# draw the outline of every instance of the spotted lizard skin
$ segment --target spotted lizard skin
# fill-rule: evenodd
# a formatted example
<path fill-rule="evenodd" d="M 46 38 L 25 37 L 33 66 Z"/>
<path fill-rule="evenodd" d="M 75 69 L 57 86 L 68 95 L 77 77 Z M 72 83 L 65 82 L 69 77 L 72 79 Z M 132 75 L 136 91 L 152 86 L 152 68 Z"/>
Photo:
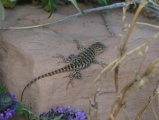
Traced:
<path fill-rule="evenodd" d="M 79 41 L 75 40 L 75 41 L 77 45 L 78 49 L 82 50 L 82 52 L 77 55 L 75 55 L 71 54 L 68 58 L 63 57 L 65 56 L 59 55 L 59 57 L 61 57 L 65 62 L 69 62 L 71 64 L 69 64 L 64 67 L 50 72 L 42 75 L 34 79 L 29 83 L 26 85 L 22 92 L 21 97 L 21 102 L 23 97 L 24 92 L 26 89 L 27 88 L 37 81 L 37 80 L 41 79 L 45 77 L 51 76 L 56 74 L 69 71 L 74 71 L 67 76 L 70 77 L 70 81 L 71 80 L 75 78 L 80 79 L 81 77 L 80 70 L 84 69 L 90 66 L 92 62 L 93 63 L 97 63 L 102 65 L 105 63 L 102 63 L 95 59 L 95 56 L 103 52 L 106 47 L 102 43 L 98 42 L 97 42 L 93 44 L 87 48 L 85 48 L 81 45 Z"/>

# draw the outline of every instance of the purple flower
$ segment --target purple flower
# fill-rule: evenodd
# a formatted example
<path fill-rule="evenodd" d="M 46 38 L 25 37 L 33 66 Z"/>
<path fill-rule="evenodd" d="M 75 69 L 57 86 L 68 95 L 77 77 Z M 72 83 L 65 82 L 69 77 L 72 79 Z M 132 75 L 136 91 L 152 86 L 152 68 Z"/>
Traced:
<path fill-rule="evenodd" d="M 65 106 L 64 108 L 67 112 L 71 112 L 71 107 L 69 106 Z"/>
<path fill-rule="evenodd" d="M 75 109 L 75 113 L 76 119 L 74 120 L 86 120 L 87 118 L 85 113 L 78 108 L 79 109 Z"/>
<path fill-rule="evenodd" d="M 16 101 L 16 97 L 15 97 L 14 93 L 11 93 L 10 95 L 13 100 Z"/>
<path fill-rule="evenodd" d="M 59 116 L 62 115 L 63 115 L 61 119 L 62 120 L 87 120 L 87 118 L 86 113 L 79 109 L 74 109 L 76 110 L 72 111 L 70 106 L 67 106 L 63 107 L 57 107 L 50 110 L 52 111 L 48 111 L 50 112 L 44 114 L 43 112 L 40 116 L 42 118 L 46 118 L 48 120 L 54 119 L 54 118 Z"/>
<path fill-rule="evenodd" d="M 65 108 L 60 107 L 57 107 L 57 112 L 62 114 L 62 112 L 63 114 L 65 110 L 63 109 Z"/>
<path fill-rule="evenodd" d="M 6 94 L 8 93 L 4 94 L 1 94 L 0 92 L 0 120 L 6 120 L 14 115 L 15 115 L 15 111 L 17 107 L 17 104 L 15 96 L 12 92 L 12 94 Z"/>
<path fill-rule="evenodd" d="M 48 113 L 44 112 L 43 111 L 42 115 L 46 115 Z"/>
<path fill-rule="evenodd" d="M 55 108 L 54 107 L 51 111 L 55 113 L 57 112 L 57 109 Z"/>
<path fill-rule="evenodd" d="M 3 117 L 5 116 L 1 113 L 0 114 L 0 120 L 7 120 Z"/>

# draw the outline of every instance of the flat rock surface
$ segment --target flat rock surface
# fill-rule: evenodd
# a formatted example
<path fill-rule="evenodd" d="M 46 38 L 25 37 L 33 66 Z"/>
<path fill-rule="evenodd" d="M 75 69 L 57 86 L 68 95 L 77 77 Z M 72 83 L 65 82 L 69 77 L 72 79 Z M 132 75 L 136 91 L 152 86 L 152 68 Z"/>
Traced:
<path fill-rule="evenodd" d="M 107 46 L 107 49 L 101 54 L 97 56 L 97 59 L 108 64 L 117 58 L 118 52 L 117 46 L 122 42 L 119 36 L 121 32 L 123 23 L 122 20 L 122 9 L 108 10 L 105 15 L 109 25 L 115 36 L 111 36 L 105 25 L 100 12 L 95 12 L 76 17 L 71 18 L 67 20 L 56 24 L 43 27 L 19 30 L 1 30 L 1 45 L 0 59 L 3 66 L 0 73 L 2 80 L 0 82 L 4 84 L 10 92 L 14 92 L 19 101 L 21 93 L 26 84 L 35 78 L 41 75 L 65 66 L 67 63 L 59 63 L 63 60 L 57 57 L 56 53 L 68 56 L 71 54 L 77 54 L 80 52 L 73 41 L 75 39 L 80 40 L 83 45 L 87 47 L 96 42 L 101 42 Z M 88 113 L 89 107 L 89 98 L 93 84 L 93 81 L 103 69 L 99 64 L 92 64 L 90 67 L 81 71 L 82 79 L 73 81 L 73 87 L 70 85 L 66 91 L 66 87 L 69 81 L 69 78 L 63 78 L 69 74 L 69 72 L 62 73 L 49 77 L 44 78 L 40 80 L 28 87 L 24 94 L 23 103 L 28 107 L 31 103 L 34 111 L 38 114 L 49 111 L 51 108 L 59 106 L 70 106 L 73 108 L 80 108 Z M 50 19 L 46 18 L 50 15 L 42 9 L 36 9 L 29 5 L 18 6 L 13 9 L 15 10 L 6 10 L 6 20 L 0 23 L 1 26 L 28 26 L 41 24 L 56 21 L 76 12 L 78 11 L 71 5 L 59 7 L 57 12 L 52 15 Z M 97 98 L 99 119 L 104 120 L 109 117 L 111 106 L 116 98 L 113 70 L 109 75 L 97 85 L 100 89 L 100 94 Z M 133 120 L 145 102 L 147 101 L 153 90 L 155 81 L 154 81 L 149 85 L 142 89 L 131 94 L 126 101 L 126 109 Z M 133 31 L 127 46 L 127 51 L 131 50 L 140 45 L 147 40 L 153 37 L 158 31 L 157 29 L 150 27 L 140 25 L 136 25 Z M 133 78 L 135 69 L 137 69 L 140 64 L 141 59 L 133 60 L 131 58 L 121 66 L 119 74 L 119 87 L 120 89 Z M 158 38 L 149 44 L 149 50 L 143 65 L 145 67 L 155 58 L 159 56 L 159 40 Z M 150 106 L 141 117 L 144 120 L 156 119 L 155 118 Z M 139 15 L 138 21 L 143 22 L 147 22 L 152 24 L 159 25 L 158 21 L 146 19 Z M 134 14 L 130 13 L 126 13 L 126 22 L 130 24 Z M 122 110 L 117 118 L 120 119 L 125 119 Z M 87 9 L 91 6 L 79 5 L 83 9 Z M 158 106 L 156 106 L 156 110 L 158 111 Z M 158 104 L 156 100 L 154 104 Z"/>

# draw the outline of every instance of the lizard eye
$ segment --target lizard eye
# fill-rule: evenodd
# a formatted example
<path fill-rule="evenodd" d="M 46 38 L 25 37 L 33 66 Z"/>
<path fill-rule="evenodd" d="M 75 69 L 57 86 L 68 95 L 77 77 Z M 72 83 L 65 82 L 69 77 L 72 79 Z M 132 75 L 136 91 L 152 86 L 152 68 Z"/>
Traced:
<path fill-rule="evenodd" d="M 99 51 L 103 50 L 103 48 L 99 47 L 101 48 L 96 49 Z"/>
<path fill-rule="evenodd" d="M 99 47 L 95 47 L 94 50 L 95 54 L 98 54 L 102 52 L 103 50 L 103 48 Z"/>
<path fill-rule="evenodd" d="M 101 44 L 103 43 L 97 42 L 91 46 L 92 49 L 96 55 L 99 54 L 104 51 L 105 45 Z"/>

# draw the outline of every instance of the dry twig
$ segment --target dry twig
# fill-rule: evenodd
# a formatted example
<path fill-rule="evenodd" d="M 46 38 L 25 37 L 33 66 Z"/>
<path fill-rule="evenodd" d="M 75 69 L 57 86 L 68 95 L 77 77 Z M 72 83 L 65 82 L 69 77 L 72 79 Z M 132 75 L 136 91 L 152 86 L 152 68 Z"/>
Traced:
<path fill-rule="evenodd" d="M 96 101 L 97 95 L 99 92 L 99 88 L 94 87 L 92 87 L 96 89 L 92 90 L 92 93 L 89 99 L 89 113 L 88 120 L 97 120 L 98 116 L 98 102 Z M 93 114 L 93 115 L 92 116 L 92 114 Z"/>
<path fill-rule="evenodd" d="M 150 24 L 148 23 L 140 22 L 136 22 L 136 24 L 148 26 L 153 27 L 159 29 L 159 26 Z"/>
<path fill-rule="evenodd" d="M 103 19 L 105 23 L 105 25 L 107 29 L 112 36 L 114 35 L 113 32 L 108 24 L 108 23 L 105 16 L 104 11 L 101 11 L 101 14 Z"/>
<path fill-rule="evenodd" d="M 103 77 L 107 77 L 106 76 L 110 71 L 114 70 L 114 69 L 118 64 L 122 62 L 122 60 L 126 58 L 128 56 L 134 53 L 136 53 L 142 49 L 143 48 L 147 46 L 148 44 L 159 36 L 159 31 L 154 37 L 148 40 L 141 45 L 126 53 L 120 58 L 118 58 L 113 61 L 100 72 L 102 73 L 98 74 L 98 75 L 93 82 L 94 82 L 94 84 L 101 80 Z"/>
<path fill-rule="evenodd" d="M 139 120 L 144 111 L 146 110 L 148 106 L 159 94 L 159 88 L 155 90 L 152 96 L 151 95 L 148 101 L 147 101 L 139 112 L 135 119 L 135 120 Z M 158 60 L 158 62 L 159 62 L 159 61 Z M 159 70 L 159 69 L 158 68 L 158 70 Z M 157 118 L 158 118 L 158 117 L 157 116 Z"/>
<path fill-rule="evenodd" d="M 18 27 L 2 27 L 1 25 L 0 29 L 3 30 L 18 30 L 21 29 L 19 30 L 24 29 L 28 29 L 42 27 L 50 25 L 53 25 L 64 21 L 69 19 L 73 17 L 76 17 L 84 14 L 78 13 L 75 14 L 73 14 L 65 17 L 61 19 L 54 22 L 47 23 L 43 24 L 30 26 Z M 104 10 L 109 9 L 113 9 L 123 7 L 127 4 L 124 2 L 120 2 L 122 3 L 116 3 L 111 5 L 99 7 L 85 10 L 82 11 L 86 14 L 87 13 L 91 13 L 92 12 Z"/>
<path fill-rule="evenodd" d="M 122 108 L 125 104 L 126 99 L 129 94 L 134 91 L 142 88 L 147 83 L 151 80 L 152 80 L 158 76 L 159 76 L 159 58 L 157 58 L 151 62 L 145 71 L 144 70 L 141 74 L 134 78 L 134 80 L 127 84 L 121 91 L 121 98 L 120 95 L 116 102 L 117 103 L 117 107 L 115 111 L 112 114 L 111 112 L 111 116 L 113 116 L 113 118 L 116 118 L 118 114 Z M 136 120 L 141 116 L 143 112 L 147 107 L 149 103 L 147 102 L 143 107 L 139 113 L 136 118 L 137 118 Z M 154 99 L 156 96 L 157 98 L 157 96 L 159 92 L 159 88 L 155 93 L 151 99 Z"/>

